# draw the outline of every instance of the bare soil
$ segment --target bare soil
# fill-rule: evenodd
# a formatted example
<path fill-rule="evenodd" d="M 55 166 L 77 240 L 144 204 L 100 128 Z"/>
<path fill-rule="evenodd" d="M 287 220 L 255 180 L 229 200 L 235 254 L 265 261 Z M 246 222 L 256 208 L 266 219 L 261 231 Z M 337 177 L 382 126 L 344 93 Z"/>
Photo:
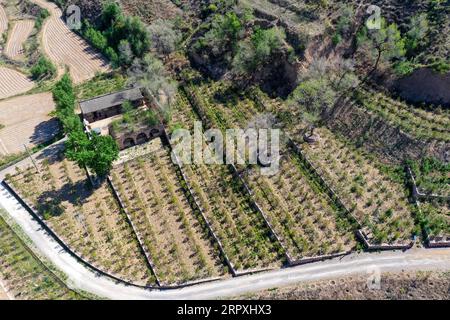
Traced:
<path fill-rule="evenodd" d="M 20 59 L 23 55 L 24 51 L 23 45 L 30 35 L 33 29 L 34 25 L 34 20 L 20 20 L 15 23 L 9 36 L 8 42 L 7 42 L 5 50 L 5 55 L 14 60 Z"/>
<path fill-rule="evenodd" d="M 26 92 L 30 90 L 34 87 L 34 83 L 25 75 L 15 70 L 8 68 L 0 67 L 0 99 L 4 99 L 10 97 Z"/>
<path fill-rule="evenodd" d="M 58 132 L 59 125 L 55 118 L 49 115 L 55 108 L 51 93 L 42 93 L 34 95 L 22 96 L 6 100 L 0 102 L 0 123 L 5 127 L 0 130 L 0 155 L 5 155 L 12 154 L 24 151 L 24 144 L 31 147 L 49 140 Z"/>
<path fill-rule="evenodd" d="M 51 13 L 51 17 L 46 20 L 42 29 L 42 41 L 45 52 L 58 67 L 59 75 L 64 71 L 64 66 L 68 67 L 74 83 L 80 83 L 94 77 L 97 72 L 105 72 L 109 70 L 109 64 L 102 55 L 89 46 L 87 42 L 68 28 L 62 18 L 62 12 L 55 4 L 42 0 L 33 0 L 33 2 L 46 9 Z"/>
<path fill-rule="evenodd" d="M 251 295 L 240 298 L 284 300 L 328 300 L 326 299 L 339 300 L 345 299 L 358 300 L 372 299 L 381 300 L 404 300 L 441 299 L 448 300 L 450 297 L 450 272 L 418 272 L 385 273 L 381 275 L 380 289 L 369 289 L 367 283 L 367 275 L 360 275 L 300 284 L 289 287 L 272 289 L 264 291 Z"/>
<path fill-rule="evenodd" d="M 3 6 L 0 5 L 0 37 L 2 36 L 3 32 L 5 32 L 8 28 L 8 20 L 4 9 Z"/>

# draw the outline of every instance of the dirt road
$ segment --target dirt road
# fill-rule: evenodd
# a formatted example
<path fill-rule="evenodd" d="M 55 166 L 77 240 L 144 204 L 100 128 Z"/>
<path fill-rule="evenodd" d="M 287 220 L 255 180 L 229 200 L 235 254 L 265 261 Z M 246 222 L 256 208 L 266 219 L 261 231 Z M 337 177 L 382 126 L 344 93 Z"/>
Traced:
<path fill-rule="evenodd" d="M 68 275 L 69 283 L 72 287 L 82 289 L 110 299 L 211 299 L 221 297 L 234 296 L 276 287 L 280 287 L 305 281 L 311 281 L 355 274 L 364 274 L 376 267 L 382 272 L 396 272 L 404 270 L 450 270 L 450 249 L 414 249 L 404 252 L 399 251 L 393 252 L 353 254 L 342 258 L 277 270 L 219 281 L 176 290 L 147 290 L 119 284 L 105 277 L 99 276 L 81 264 L 61 247 L 53 238 L 49 236 L 31 216 L 3 186 L 0 189 L 0 204 L 21 227 L 34 243 L 39 250 L 57 267 Z"/>

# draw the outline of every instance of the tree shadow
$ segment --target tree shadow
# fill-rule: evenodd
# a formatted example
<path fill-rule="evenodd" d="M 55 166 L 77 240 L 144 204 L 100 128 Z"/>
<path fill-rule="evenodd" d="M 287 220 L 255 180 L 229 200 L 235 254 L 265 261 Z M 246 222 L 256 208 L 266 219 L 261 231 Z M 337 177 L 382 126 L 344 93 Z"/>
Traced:
<path fill-rule="evenodd" d="M 43 150 L 36 156 L 36 160 L 44 161 L 48 163 L 49 164 L 54 164 L 54 163 L 62 161 L 64 159 L 64 155 L 63 150 L 64 150 L 65 142 L 62 141 L 60 142 L 52 145 Z"/>
<path fill-rule="evenodd" d="M 61 216 L 64 212 L 66 208 L 63 203 L 68 203 L 75 207 L 80 206 L 86 203 L 88 198 L 92 196 L 96 189 L 92 186 L 87 178 L 86 179 L 75 183 L 68 182 L 59 189 L 55 190 L 49 190 L 42 193 L 37 200 L 37 209 L 44 219 Z"/>
<path fill-rule="evenodd" d="M 35 145 L 38 145 L 46 142 L 52 139 L 60 133 L 61 127 L 59 121 L 55 118 L 54 118 L 47 120 L 39 123 L 39 124 L 35 126 L 34 131 L 31 137 L 30 138 L 30 142 Z"/>

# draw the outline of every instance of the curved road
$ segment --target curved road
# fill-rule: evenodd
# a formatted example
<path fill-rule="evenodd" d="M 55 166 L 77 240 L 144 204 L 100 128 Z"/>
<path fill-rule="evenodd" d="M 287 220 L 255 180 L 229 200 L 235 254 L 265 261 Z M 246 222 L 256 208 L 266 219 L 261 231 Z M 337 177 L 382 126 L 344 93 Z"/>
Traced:
<path fill-rule="evenodd" d="M 277 270 L 198 285 L 182 289 L 162 290 L 145 290 L 117 283 L 105 277 L 99 276 L 85 267 L 63 249 L 53 238 L 49 236 L 31 216 L 4 187 L 0 185 L 0 204 L 32 240 L 37 248 L 58 268 L 67 275 L 70 287 L 81 289 L 109 299 L 210 299 L 240 295 L 265 289 L 289 285 L 304 281 L 314 281 L 324 279 L 340 277 L 352 274 L 365 274 L 377 266 L 381 272 L 398 272 L 404 270 L 450 270 L 450 249 L 413 249 L 403 252 L 364 253 L 354 254 L 341 258 L 289 268 Z"/>

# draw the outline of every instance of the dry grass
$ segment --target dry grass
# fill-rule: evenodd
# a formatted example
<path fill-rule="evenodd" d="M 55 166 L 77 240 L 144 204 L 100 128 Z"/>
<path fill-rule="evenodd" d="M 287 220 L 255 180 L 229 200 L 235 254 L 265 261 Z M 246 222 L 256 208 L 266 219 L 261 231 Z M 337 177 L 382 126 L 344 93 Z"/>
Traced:
<path fill-rule="evenodd" d="M 5 55 L 10 58 L 16 60 L 23 58 L 24 49 L 23 45 L 30 35 L 33 29 L 34 25 L 34 20 L 20 20 L 15 22 L 6 45 L 5 51 Z"/>
<path fill-rule="evenodd" d="M 0 155 L 4 155 L 13 154 L 24 151 L 24 144 L 31 148 L 32 147 L 47 141 L 59 133 L 59 125 L 57 120 L 49 115 L 55 108 L 51 92 L 31 95 L 23 96 L 6 100 L 0 102 L 0 122 L 4 127 L 0 129 Z"/>
<path fill-rule="evenodd" d="M 127 223 L 106 182 L 94 189 L 90 186 L 85 172 L 73 163 L 63 158 L 62 154 L 58 154 L 38 161 L 39 173 L 34 169 L 18 170 L 14 176 L 7 178 L 18 193 L 30 204 L 34 206 L 36 211 L 45 219 L 47 224 L 76 252 L 98 268 L 124 279 L 140 284 L 154 284 L 154 280 L 140 251 L 132 229 Z"/>
<path fill-rule="evenodd" d="M 0 65 L 0 99 L 4 99 L 10 97 L 24 93 L 30 90 L 34 87 L 34 82 L 25 75 L 15 70 L 9 68 L 1 67 Z"/>
<path fill-rule="evenodd" d="M 159 147 L 153 152 L 126 163 L 120 165 L 113 170 L 112 175 L 114 183 L 118 188 L 123 201 L 156 267 L 156 273 L 162 284 L 172 284 L 224 275 L 224 269 L 219 258 L 219 252 L 213 247 L 201 222 L 198 215 L 194 213 L 184 193 L 167 149 L 162 146 L 159 139 L 152 143 L 160 143 Z"/>

